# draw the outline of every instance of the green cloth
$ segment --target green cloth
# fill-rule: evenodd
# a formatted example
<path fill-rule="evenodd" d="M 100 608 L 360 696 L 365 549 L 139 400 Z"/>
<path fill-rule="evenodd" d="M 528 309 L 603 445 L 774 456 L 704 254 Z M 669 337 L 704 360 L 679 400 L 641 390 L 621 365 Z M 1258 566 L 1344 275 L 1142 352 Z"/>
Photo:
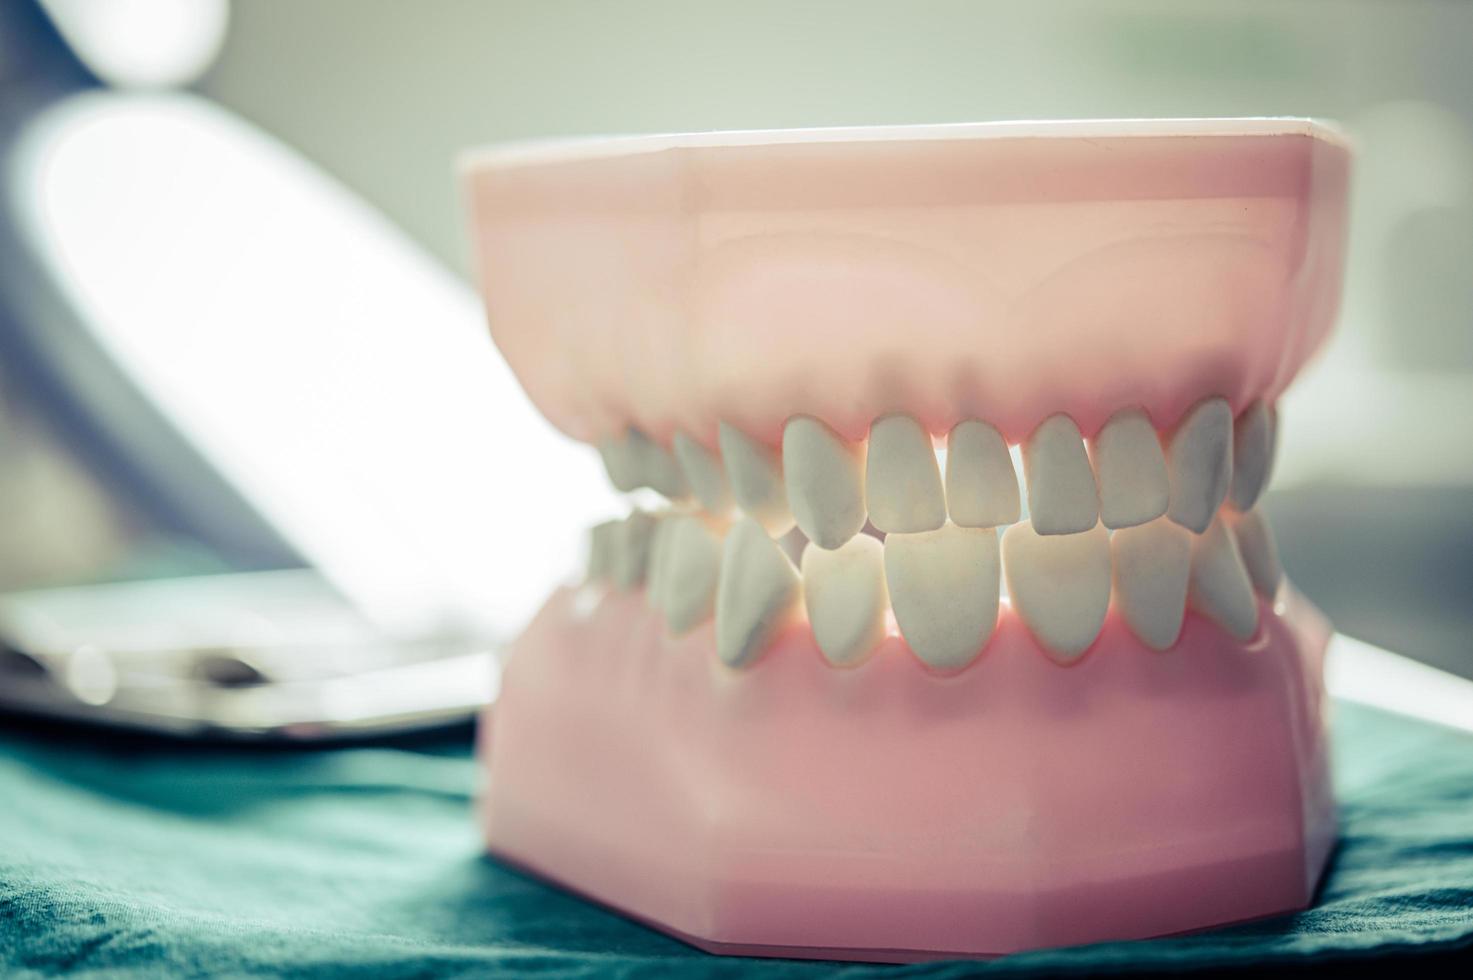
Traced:
<path fill-rule="evenodd" d="M 951 976 L 976 970 L 979 964 L 938 963 L 901 968 L 711 957 L 481 857 L 469 806 L 475 775 L 466 731 L 389 745 L 318 750 L 188 745 L 9 723 L 0 727 L 0 976 L 83 974 L 423 977 L 519 974 L 578 977 L 692 972 L 723 975 L 760 967 L 771 975 Z M 990 961 L 983 971 L 1018 974 L 1086 970 L 1217 968 L 1273 961 L 1285 965 L 1412 951 L 1433 951 L 1444 962 L 1473 947 L 1473 736 L 1340 703 L 1334 732 L 1344 840 L 1317 907 L 1298 915 L 1186 937 L 1039 952 Z"/>

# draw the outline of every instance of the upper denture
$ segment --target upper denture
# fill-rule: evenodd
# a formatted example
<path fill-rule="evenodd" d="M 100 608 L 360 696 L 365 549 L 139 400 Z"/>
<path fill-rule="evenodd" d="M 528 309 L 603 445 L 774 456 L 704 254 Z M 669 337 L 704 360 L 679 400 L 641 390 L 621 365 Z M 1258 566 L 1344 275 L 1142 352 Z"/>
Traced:
<path fill-rule="evenodd" d="M 1192 124 L 1095 123 L 1015 124 L 655 138 L 532 148 L 475 157 L 465 167 L 481 284 L 494 337 L 539 408 L 562 430 L 594 444 L 634 427 L 668 450 L 675 429 L 712 434 L 719 419 L 775 450 L 788 417 L 820 418 L 845 440 L 860 440 L 873 420 L 901 411 L 941 435 L 966 418 L 983 419 L 1019 444 L 1050 414 L 1064 414 L 1090 439 L 1121 406 L 1138 406 L 1165 432 L 1205 395 L 1222 396 L 1235 416 L 1257 398 L 1274 398 L 1321 341 L 1334 316 L 1343 248 L 1347 150 L 1332 130 L 1303 120 L 1234 120 Z"/>

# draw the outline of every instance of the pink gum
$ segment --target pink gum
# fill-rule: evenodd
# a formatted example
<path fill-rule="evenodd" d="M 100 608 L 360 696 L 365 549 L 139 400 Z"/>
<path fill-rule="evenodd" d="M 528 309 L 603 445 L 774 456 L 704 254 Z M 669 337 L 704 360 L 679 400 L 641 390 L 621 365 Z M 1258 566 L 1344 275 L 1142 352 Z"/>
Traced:
<path fill-rule="evenodd" d="M 1256 397 L 1275 398 L 1324 339 L 1336 312 L 1344 246 L 1348 150 L 1320 127 L 1279 121 L 1279 131 L 1182 135 L 1019 136 L 975 126 L 976 136 L 842 141 L 657 144 L 653 149 L 515 164 L 484 162 L 466 168 L 479 277 L 493 336 L 535 403 L 562 431 L 591 443 L 633 424 L 666 445 L 679 427 L 712 447 L 722 419 L 773 445 L 791 414 L 816 415 L 850 438 L 862 437 L 873 418 L 908 411 L 939 435 L 965 417 L 983 418 L 1018 443 L 1048 414 L 1064 411 L 1090 436 L 1119 408 L 1140 404 L 1163 432 L 1204 396 L 1223 395 L 1237 413 Z"/>
<path fill-rule="evenodd" d="M 640 595 L 608 594 L 589 612 L 569 589 L 557 592 L 513 649 L 500 699 L 481 730 L 490 779 L 481 804 L 489 846 L 500 856 L 709 950 L 904 961 L 940 955 L 991 955 L 1032 948 L 1167 934 L 1286 911 L 1308 903 L 1334 836 L 1334 816 L 1328 781 L 1322 659 L 1330 628 L 1322 617 L 1286 585 L 1277 609 L 1264 604 L 1259 635 L 1243 645 L 1191 613 L 1177 647 L 1163 655 L 1143 647 L 1113 614 L 1085 659 L 1066 669 L 1048 660 L 1008 607 L 981 658 L 950 678 L 931 674 L 895 639 L 858 669 L 827 667 L 805 626 L 790 631 L 747 672 L 729 671 L 715 657 L 710 625 L 672 642 Z"/>

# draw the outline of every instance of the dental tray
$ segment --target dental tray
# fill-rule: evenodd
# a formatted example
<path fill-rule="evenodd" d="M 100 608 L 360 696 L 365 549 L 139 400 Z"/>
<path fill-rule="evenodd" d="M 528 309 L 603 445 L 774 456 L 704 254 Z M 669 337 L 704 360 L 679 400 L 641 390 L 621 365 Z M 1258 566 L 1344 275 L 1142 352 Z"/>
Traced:
<path fill-rule="evenodd" d="M 498 857 L 713 952 L 902 961 L 1165 935 L 1284 912 L 1309 903 L 1335 838 L 1322 673 L 1330 625 L 1282 576 L 1269 527 L 1258 508 L 1278 442 L 1277 398 L 1332 328 L 1341 288 L 1349 150 L 1333 128 L 1303 119 L 1246 119 L 989 124 L 624 138 L 507 147 L 466 156 L 463 167 L 481 287 L 493 337 L 538 408 L 565 433 L 595 447 L 632 509 L 593 529 L 584 581 L 557 590 L 511 650 L 499 700 L 480 727 L 487 784 L 479 805 L 488 846 Z"/>

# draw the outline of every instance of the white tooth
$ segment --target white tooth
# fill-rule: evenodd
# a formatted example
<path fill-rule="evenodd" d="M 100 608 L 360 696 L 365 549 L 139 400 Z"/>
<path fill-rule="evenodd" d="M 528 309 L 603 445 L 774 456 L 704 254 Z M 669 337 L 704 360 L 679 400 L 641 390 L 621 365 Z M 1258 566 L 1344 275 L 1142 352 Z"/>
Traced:
<path fill-rule="evenodd" d="M 1097 637 L 1108 608 L 1111 584 L 1109 532 L 1099 523 L 1085 532 L 1059 535 L 1040 535 L 1028 520 L 1009 527 L 1002 540 L 1004 566 L 1010 600 L 1035 638 L 1056 660 L 1068 664 L 1084 653 Z"/>
<path fill-rule="evenodd" d="M 649 487 L 672 501 L 687 495 L 685 480 L 672 454 L 637 429 L 630 429 L 628 443 L 634 462 L 638 485 Z"/>
<path fill-rule="evenodd" d="M 1258 607 L 1248 575 L 1234 539 L 1221 519 L 1214 519 L 1204 534 L 1195 540 L 1193 548 L 1188 601 L 1192 608 L 1216 622 L 1232 635 L 1241 640 L 1250 639 L 1257 629 Z"/>
<path fill-rule="evenodd" d="M 1079 429 L 1068 415 L 1055 414 L 1041 422 L 1024 444 L 1022 456 L 1028 495 L 1029 519 L 1036 535 L 1058 535 L 1084 532 L 1095 526 L 1099 518 L 1099 499 L 1094 477 Z"/>
<path fill-rule="evenodd" d="M 673 518 L 667 538 L 660 604 L 666 615 L 667 627 L 673 635 L 681 635 L 694 628 L 713 614 L 721 563 L 721 542 L 696 517 Z"/>
<path fill-rule="evenodd" d="M 641 485 L 639 475 L 636 455 L 627 433 L 619 436 L 606 438 L 598 444 L 598 450 L 602 458 L 609 479 L 616 489 L 625 492 L 633 491 Z"/>
<path fill-rule="evenodd" d="M 1168 458 L 1170 493 L 1168 517 L 1197 534 L 1205 531 L 1225 498 L 1232 476 L 1232 415 L 1228 403 L 1223 398 L 1211 398 L 1200 403 L 1189 412 L 1170 439 Z"/>
<path fill-rule="evenodd" d="M 651 514 L 636 511 L 619 524 L 614 535 L 613 581 L 618 588 L 627 591 L 639 586 L 645 579 L 650 545 L 655 522 Z"/>
<path fill-rule="evenodd" d="M 663 608 L 663 585 L 668 561 L 669 543 L 676 519 L 664 514 L 656 514 L 654 527 L 651 533 L 646 572 L 646 598 L 651 607 L 658 610 Z"/>
<path fill-rule="evenodd" d="M 889 533 L 914 533 L 939 529 L 946 520 L 946 503 L 939 469 L 930 436 L 915 419 L 907 415 L 895 414 L 878 419 L 871 425 L 866 470 L 866 494 L 870 520 L 876 528 Z"/>
<path fill-rule="evenodd" d="M 968 527 L 990 527 L 1017 522 L 1020 516 L 1020 497 L 1017 480 L 1008 446 L 998 431 L 988 423 L 978 420 L 966 420 L 954 427 L 948 437 L 945 480 L 945 495 L 950 518 L 956 524 Z"/>
<path fill-rule="evenodd" d="M 1253 586 L 1259 593 L 1270 599 L 1276 596 L 1283 574 L 1274 537 L 1267 521 L 1257 509 L 1241 515 L 1237 520 L 1234 529 L 1239 552 Z"/>
<path fill-rule="evenodd" d="M 1000 576 L 997 533 L 994 529 L 966 528 L 948 522 L 938 529 L 923 532 L 887 535 L 884 544 L 884 564 L 892 607 L 901 633 L 912 651 L 925 663 L 940 670 L 959 669 L 974 660 L 990 637 L 997 620 Z"/>
<path fill-rule="evenodd" d="M 1192 538 L 1190 533 L 1165 517 L 1147 523 L 1117 530 L 1110 537 L 1113 572 L 1112 582 L 1115 603 L 1129 626 L 1146 645 L 1157 650 L 1166 650 L 1176 643 L 1183 621 L 1191 562 Z"/>
<path fill-rule="evenodd" d="M 732 505 L 730 490 L 719 459 L 702 444 L 683 432 L 676 432 L 673 442 L 674 454 L 689 486 L 704 508 L 710 513 L 719 515 L 728 512 Z"/>
<path fill-rule="evenodd" d="M 601 581 L 610 577 L 614 566 L 614 557 L 616 545 L 615 538 L 620 521 L 611 520 L 595 525 L 589 532 L 589 555 L 587 565 L 587 580 L 592 581 Z"/>
<path fill-rule="evenodd" d="M 723 422 L 719 426 L 718 436 L 721 451 L 735 500 L 742 510 L 773 535 L 781 535 L 795 524 L 788 506 L 780 468 L 780 460 L 774 452 L 751 439 L 739 430 Z"/>
<path fill-rule="evenodd" d="M 1127 409 L 1113 415 L 1093 441 L 1093 461 L 1099 485 L 1101 519 L 1107 528 L 1123 528 L 1144 524 L 1166 514 L 1169 498 L 1169 486 L 1165 458 L 1158 438 L 1146 414 L 1141 409 Z"/>
<path fill-rule="evenodd" d="M 785 427 L 783 441 L 783 469 L 788 504 L 798 526 L 811 542 L 824 549 L 838 548 L 861 530 L 866 518 L 862 477 L 862 464 L 858 450 L 843 440 L 825 424 L 811 417 L 798 416 L 789 420 Z"/>
<path fill-rule="evenodd" d="M 1232 473 L 1230 498 L 1235 508 L 1244 512 L 1251 510 L 1267 485 L 1277 441 L 1277 413 L 1261 400 L 1255 400 L 1237 419 L 1234 423 Z"/>
<path fill-rule="evenodd" d="M 885 613 L 888 603 L 883 545 L 875 538 L 862 534 L 854 537 L 835 550 L 811 548 L 805 550 L 802 561 L 803 592 L 808 617 L 817 643 L 827 660 L 835 666 L 851 666 L 860 663 L 870 655 L 884 636 Z"/>
<path fill-rule="evenodd" d="M 797 570 L 759 524 L 750 519 L 741 519 L 733 526 L 724 543 L 715 611 L 717 653 L 722 661 L 733 667 L 743 667 L 756 660 L 776 633 L 793 614 L 800 595 L 800 585 Z"/>

